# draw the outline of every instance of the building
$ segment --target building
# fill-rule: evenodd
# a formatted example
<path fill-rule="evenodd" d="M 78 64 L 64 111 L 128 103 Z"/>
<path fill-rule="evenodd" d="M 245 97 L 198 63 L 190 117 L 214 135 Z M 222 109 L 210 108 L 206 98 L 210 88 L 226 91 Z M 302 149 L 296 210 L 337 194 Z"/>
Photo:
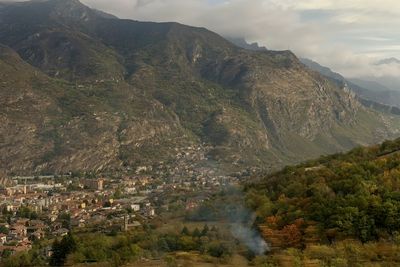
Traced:
<path fill-rule="evenodd" d="M 14 226 L 10 227 L 10 233 L 12 236 L 19 237 L 26 237 L 27 235 L 27 227 L 23 225 L 12 225 Z"/>
<path fill-rule="evenodd" d="M 140 205 L 138 204 L 133 204 L 132 203 L 131 208 L 134 212 L 136 212 L 140 211 Z"/>
<path fill-rule="evenodd" d="M 104 180 L 102 179 L 85 179 L 84 182 L 84 186 L 89 189 L 100 191 L 103 190 L 104 186 Z"/>
<path fill-rule="evenodd" d="M 7 235 L 2 233 L 0 233 L 0 244 L 3 245 L 7 242 Z"/>

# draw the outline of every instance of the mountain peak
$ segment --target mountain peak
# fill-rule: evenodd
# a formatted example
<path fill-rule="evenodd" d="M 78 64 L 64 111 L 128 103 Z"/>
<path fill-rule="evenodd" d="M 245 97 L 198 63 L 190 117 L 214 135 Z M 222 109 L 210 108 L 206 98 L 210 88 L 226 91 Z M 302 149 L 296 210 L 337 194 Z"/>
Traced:
<path fill-rule="evenodd" d="M 32 0 L 29 2 L 34 3 L 43 3 L 60 4 L 64 5 L 66 4 L 71 5 L 71 4 L 75 5 L 79 5 L 84 6 L 79 0 Z"/>
<path fill-rule="evenodd" d="M 234 173 L 246 166 L 261 168 L 274 168 L 303 159 L 391 137 L 399 128 L 397 119 L 362 108 L 351 93 L 303 66 L 291 51 L 251 51 L 237 48 L 219 35 L 203 28 L 196 28 L 174 23 L 139 22 L 131 20 L 106 19 L 94 10 L 75 0 L 49 0 L 8 4 L 0 13 L 0 43 L 10 47 L 15 53 L 4 48 L 3 61 L 0 56 L 0 124 L 0 134 L 8 146 L 0 146 L 0 154 L 8 156 L 0 163 L 0 172 L 29 173 L 79 171 L 128 171 L 145 166 L 176 169 L 161 162 L 176 162 L 176 155 L 184 155 L 185 163 L 177 162 L 175 166 L 192 166 L 192 160 L 199 159 L 199 166 L 217 166 L 219 170 Z M 365 135 L 354 136 L 355 129 L 365 129 Z M 9 147 L 13 147 L 16 152 L 10 154 Z"/>
<path fill-rule="evenodd" d="M 250 44 L 250 43 L 247 42 L 246 39 L 242 38 L 234 38 L 226 37 L 226 39 L 235 45 L 241 48 L 254 51 L 267 51 L 267 48 L 263 46 L 259 46 L 259 44 L 255 42 Z"/>
<path fill-rule="evenodd" d="M 14 3 L 4 2 L 3 5 L 11 7 L 11 11 L 8 12 L 12 16 L 22 18 L 28 18 L 32 16 L 39 17 L 43 19 L 48 17 L 56 19 L 58 21 L 61 19 L 65 19 L 76 22 L 81 21 L 88 21 L 99 17 L 104 18 L 116 18 L 115 16 L 93 9 L 85 5 L 78 0 L 30 0 L 32 1 Z"/>
<path fill-rule="evenodd" d="M 93 16 L 93 15 L 97 15 L 90 8 L 83 4 L 78 0 L 48 0 L 47 3 L 52 6 L 52 11 L 51 15 L 59 17 L 71 19 L 75 21 L 86 21 L 90 20 Z"/>
<path fill-rule="evenodd" d="M 389 58 L 383 59 L 375 63 L 375 65 L 387 65 L 396 64 L 400 64 L 400 60 L 394 57 Z"/>

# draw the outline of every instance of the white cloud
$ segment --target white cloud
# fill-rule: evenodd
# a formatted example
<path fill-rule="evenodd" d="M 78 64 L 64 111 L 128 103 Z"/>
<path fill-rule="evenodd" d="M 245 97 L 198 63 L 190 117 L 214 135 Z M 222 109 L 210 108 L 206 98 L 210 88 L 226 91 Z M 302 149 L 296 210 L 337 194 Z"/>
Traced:
<path fill-rule="evenodd" d="M 400 23 L 400 3 L 396 0 L 384 0 L 380 1 L 372 0 L 284 0 L 184 0 L 83 0 L 86 4 L 115 14 L 121 17 L 149 21 L 176 21 L 195 26 L 204 26 L 223 35 L 240 37 L 244 37 L 251 41 L 257 41 L 271 49 L 283 50 L 289 48 L 300 56 L 312 58 L 348 76 L 368 76 L 399 75 L 398 68 L 386 68 L 372 64 L 380 58 L 395 56 L 400 56 L 400 48 L 397 44 L 400 39 L 397 34 Z"/>
<path fill-rule="evenodd" d="M 400 57 L 400 36 L 398 32 L 400 25 L 400 2 L 395 0 L 279 0 L 130 0 L 80 0 L 90 6 L 116 15 L 120 17 L 146 21 L 175 21 L 194 26 L 203 26 L 223 35 L 235 37 L 244 37 L 250 41 L 256 41 L 271 49 L 281 50 L 290 49 L 300 56 L 310 58 L 330 67 L 347 76 L 378 76 L 393 75 L 400 76 L 400 72 L 398 68 L 391 66 L 377 66 L 372 63 L 380 59 L 388 57 Z"/>

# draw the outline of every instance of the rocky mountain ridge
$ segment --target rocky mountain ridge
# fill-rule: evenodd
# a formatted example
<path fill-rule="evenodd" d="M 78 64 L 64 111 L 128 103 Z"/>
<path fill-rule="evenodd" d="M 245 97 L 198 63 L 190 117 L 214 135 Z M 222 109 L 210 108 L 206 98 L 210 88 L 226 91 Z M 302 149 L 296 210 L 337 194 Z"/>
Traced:
<path fill-rule="evenodd" d="M 302 58 L 301 62 L 313 70 L 318 72 L 322 75 L 336 83 L 340 86 L 348 86 L 359 98 L 360 102 L 368 107 L 372 107 L 377 109 L 381 111 L 391 112 L 397 114 L 399 113 L 400 103 L 400 91 L 392 90 L 378 83 L 359 79 L 348 79 L 326 67 L 322 66 L 316 62 L 311 60 Z"/>
<path fill-rule="evenodd" d="M 159 164 L 173 164 L 180 147 L 196 146 L 211 146 L 206 155 L 209 164 L 222 171 L 235 171 L 248 167 L 275 168 L 322 154 L 345 150 L 357 145 L 377 142 L 398 135 L 399 117 L 363 107 L 349 90 L 341 87 L 305 67 L 291 51 L 250 51 L 237 47 L 218 35 L 203 28 L 190 27 L 176 23 L 155 23 L 124 20 L 90 9 L 76 0 L 50 0 L 1 5 L 0 11 L 0 41 L 2 45 L 0 59 L 0 137 L 1 171 L 14 174 L 95 170 L 101 172 L 113 170 L 126 171 Z"/>

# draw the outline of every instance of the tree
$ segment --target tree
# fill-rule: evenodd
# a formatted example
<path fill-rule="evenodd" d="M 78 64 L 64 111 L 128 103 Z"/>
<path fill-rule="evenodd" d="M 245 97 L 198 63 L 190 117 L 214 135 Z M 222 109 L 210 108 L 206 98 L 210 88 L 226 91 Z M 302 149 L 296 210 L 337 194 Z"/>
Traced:
<path fill-rule="evenodd" d="M 8 228 L 4 226 L 0 226 L 0 233 L 4 234 L 8 234 L 9 233 L 9 229 Z"/>
<path fill-rule="evenodd" d="M 208 234 L 209 230 L 209 228 L 207 224 L 206 225 L 205 224 L 201 233 L 202 236 L 206 236 Z"/>
<path fill-rule="evenodd" d="M 69 254 L 76 250 L 76 242 L 74 237 L 69 233 L 68 235 L 64 237 L 61 241 L 55 240 L 52 247 L 53 253 L 51 257 L 49 262 L 51 266 L 63 266 L 65 262 L 68 255 Z"/>
<path fill-rule="evenodd" d="M 187 227 L 185 226 L 184 226 L 181 232 L 181 235 L 184 235 L 189 236 L 190 234 L 190 233 Z"/>
<path fill-rule="evenodd" d="M 199 238 L 198 244 L 199 248 L 198 248 L 201 253 L 203 254 L 207 252 L 207 245 L 208 245 L 210 241 L 209 237 L 205 236 L 203 236 Z"/>
<path fill-rule="evenodd" d="M 374 219 L 370 218 L 365 214 L 362 214 L 358 219 L 356 225 L 356 235 L 357 233 L 359 239 L 364 243 L 373 239 L 375 238 L 376 232 L 375 222 Z"/>
<path fill-rule="evenodd" d="M 199 229 L 198 228 L 194 228 L 196 229 L 192 232 L 192 236 L 195 237 L 200 237 L 201 235 L 201 233 Z"/>
<path fill-rule="evenodd" d="M 13 212 L 8 211 L 6 206 L 4 206 L 2 210 L 2 214 L 4 215 L 8 215 L 12 213 Z"/>
<path fill-rule="evenodd" d="M 285 243 L 290 247 L 296 247 L 300 245 L 302 237 L 302 234 L 300 230 L 296 224 L 290 224 L 292 225 L 287 225 L 283 228 L 282 232 L 285 239 Z"/>
<path fill-rule="evenodd" d="M 211 243 L 208 248 L 208 252 L 211 256 L 219 258 L 228 256 L 232 255 L 232 252 L 230 248 L 225 244 L 220 242 L 215 241 Z"/>
<path fill-rule="evenodd" d="M 114 199 L 118 199 L 122 198 L 122 192 L 120 188 L 117 188 L 114 193 L 113 197 Z"/>
<path fill-rule="evenodd" d="M 160 251 L 168 251 L 166 252 L 170 251 L 170 248 L 166 239 L 164 238 L 160 238 L 158 241 L 158 247 Z"/>
<path fill-rule="evenodd" d="M 70 229 L 71 223 L 71 218 L 70 214 L 64 212 L 59 215 L 59 219 L 63 222 L 62 223 L 63 228 Z"/>
<path fill-rule="evenodd" d="M 63 255 L 63 254 L 60 241 L 57 239 L 53 242 L 52 249 L 52 254 L 49 263 L 52 266 L 62 266 L 64 263 L 65 259 L 65 255 Z"/>
<path fill-rule="evenodd" d="M 197 244 L 193 239 L 191 236 L 183 236 L 179 238 L 178 242 L 178 246 L 180 250 L 187 251 L 195 250 L 197 246 Z"/>
<path fill-rule="evenodd" d="M 22 206 L 17 212 L 17 216 L 24 218 L 31 219 L 37 219 L 38 217 L 37 213 L 33 211 L 28 207 L 26 206 Z"/>

